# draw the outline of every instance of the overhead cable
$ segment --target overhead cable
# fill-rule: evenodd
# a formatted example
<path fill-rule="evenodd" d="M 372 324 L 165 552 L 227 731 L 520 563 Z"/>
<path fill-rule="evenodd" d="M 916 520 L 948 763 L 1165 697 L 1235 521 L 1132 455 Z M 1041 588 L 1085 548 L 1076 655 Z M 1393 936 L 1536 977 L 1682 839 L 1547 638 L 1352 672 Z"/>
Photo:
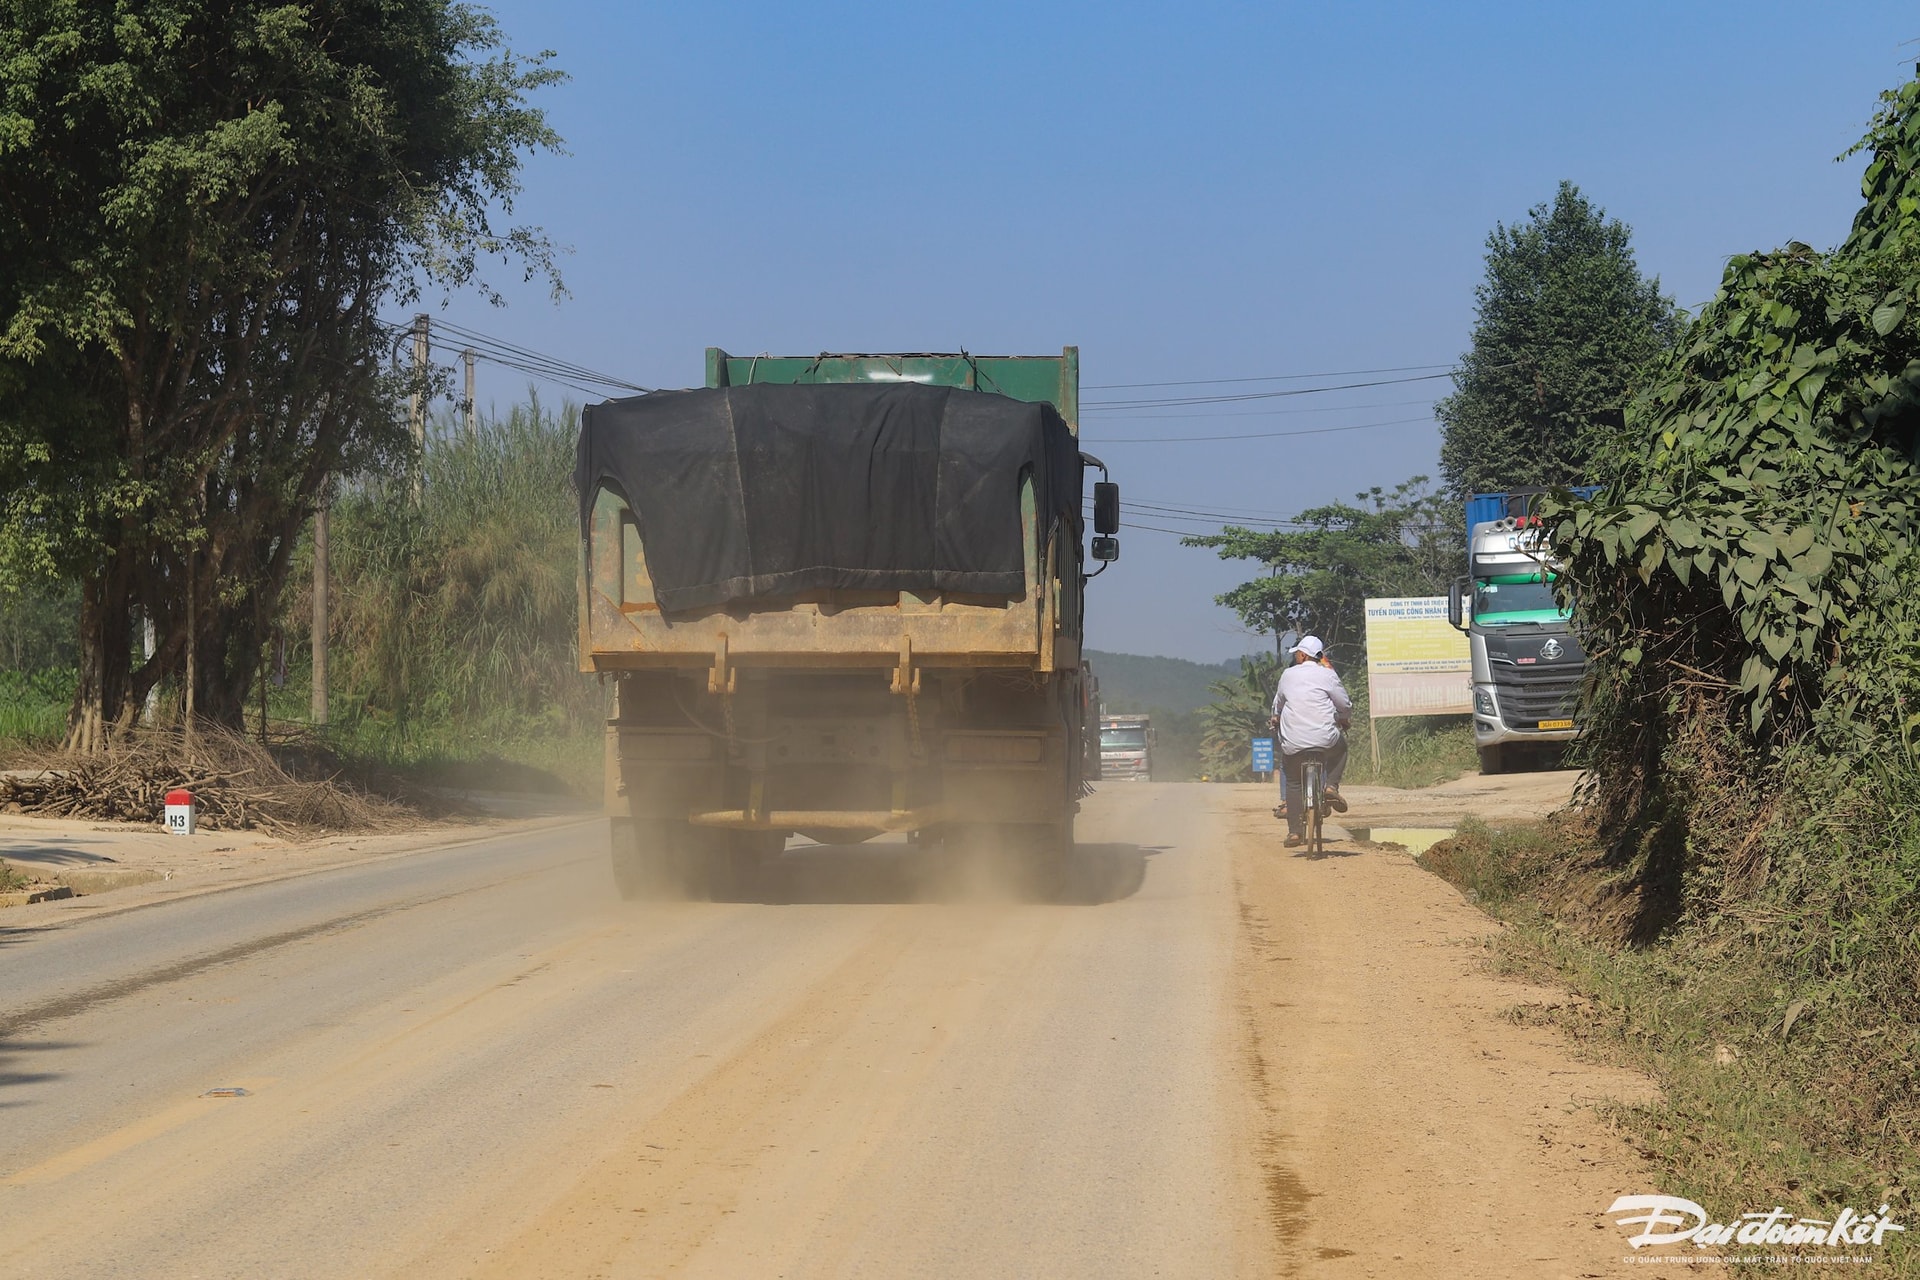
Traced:
<path fill-rule="evenodd" d="M 1420 417 L 1382 422 L 1286 431 L 1222 435 L 1198 435 L 1163 437 L 1114 437 L 1098 434 L 1090 438 L 1102 446 L 1115 444 L 1178 443 L 1233 441 L 1301 436 L 1363 430 L 1432 422 L 1431 414 Z"/>
<path fill-rule="evenodd" d="M 1417 372 L 1431 370 L 1451 370 L 1455 365 L 1448 363 L 1312 373 L 1236 377 L 1113 384 L 1089 384 L 1084 390 L 1126 389 L 1173 386 L 1216 385 L 1238 383 L 1309 380 L 1338 377 L 1365 376 L 1386 373 Z"/>
<path fill-rule="evenodd" d="M 1195 404 L 1232 403 L 1303 396 L 1348 390 L 1435 380 L 1452 377 L 1453 373 L 1449 371 L 1396 378 L 1337 384 L 1327 386 L 1241 393 L 1224 395 L 1105 401 L 1083 401 L 1081 407 L 1107 409 L 1157 407 L 1170 407 Z"/>
<path fill-rule="evenodd" d="M 1268 417 L 1307 414 L 1330 414 L 1365 409 L 1419 405 L 1432 406 L 1435 402 L 1434 396 L 1426 396 L 1417 399 L 1391 402 L 1369 402 L 1358 404 L 1320 404 L 1278 409 L 1230 410 L 1218 412 L 1208 412 L 1193 410 L 1177 413 L 1155 412 L 1138 413 L 1124 410 L 1113 411 L 1112 416 L 1102 418 L 1102 422 L 1126 422 L 1160 420 L 1192 421 L 1232 417 Z"/>
<path fill-rule="evenodd" d="M 437 330 L 461 341 L 473 349 L 477 358 L 545 380 L 559 383 L 588 395 L 598 395 L 609 389 L 646 393 L 652 389 L 624 379 L 602 373 L 570 361 L 544 354 L 505 340 L 443 320 L 432 320 L 429 331 Z M 398 337 L 412 332 L 412 325 L 381 322 L 383 327 Z"/>
<path fill-rule="evenodd" d="M 522 365 L 545 370 L 556 376 L 556 380 L 570 379 L 598 384 L 603 386 L 645 393 L 652 389 L 622 378 L 602 373 L 570 361 L 546 355 L 498 338 L 449 322 L 441 321 L 439 327 L 454 336 L 493 353 L 492 357 L 497 363 Z"/>

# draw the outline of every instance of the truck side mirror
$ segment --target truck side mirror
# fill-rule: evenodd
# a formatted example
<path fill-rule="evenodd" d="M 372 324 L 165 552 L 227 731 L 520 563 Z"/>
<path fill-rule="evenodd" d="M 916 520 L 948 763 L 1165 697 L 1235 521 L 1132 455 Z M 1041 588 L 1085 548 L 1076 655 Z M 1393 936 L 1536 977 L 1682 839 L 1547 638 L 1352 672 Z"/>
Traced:
<path fill-rule="evenodd" d="M 1095 533 L 1102 535 L 1111 535 L 1117 533 L 1120 523 L 1119 486 L 1116 482 L 1100 481 L 1094 484 L 1093 520 Z M 1100 557 L 1096 551 L 1096 558 L 1112 559 L 1116 557 Z"/>
<path fill-rule="evenodd" d="M 1096 536 L 1091 541 L 1091 555 L 1093 559 L 1104 562 L 1116 561 L 1119 557 L 1119 543 L 1117 537 L 1105 536 Z"/>
<path fill-rule="evenodd" d="M 1465 596 L 1468 580 L 1463 577 L 1454 579 L 1450 587 L 1448 597 L 1448 620 L 1453 627 L 1462 631 L 1467 630 Z"/>

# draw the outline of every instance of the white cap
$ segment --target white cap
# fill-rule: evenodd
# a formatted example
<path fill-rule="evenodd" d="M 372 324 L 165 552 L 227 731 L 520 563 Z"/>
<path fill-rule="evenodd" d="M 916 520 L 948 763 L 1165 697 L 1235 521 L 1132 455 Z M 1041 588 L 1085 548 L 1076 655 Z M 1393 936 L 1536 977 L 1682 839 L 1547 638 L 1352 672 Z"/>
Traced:
<path fill-rule="evenodd" d="M 1324 653 L 1324 645 L 1319 638 L 1312 636 L 1306 636 L 1288 651 L 1305 653 L 1309 658 L 1318 659 Z"/>

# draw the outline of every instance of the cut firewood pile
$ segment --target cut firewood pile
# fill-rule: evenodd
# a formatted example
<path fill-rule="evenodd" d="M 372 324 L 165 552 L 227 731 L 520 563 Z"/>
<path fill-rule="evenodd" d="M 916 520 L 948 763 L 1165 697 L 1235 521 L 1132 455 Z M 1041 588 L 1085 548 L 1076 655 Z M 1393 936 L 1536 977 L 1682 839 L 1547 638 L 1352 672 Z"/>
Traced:
<path fill-rule="evenodd" d="M 12 759 L 0 774 L 0 812 L 159 824 L 169 790 L 184 789 L 194 794 L 197 826 L 211 830 L 256 829 L 273 835 L 296 836 L 321 831 L 388 831 L 408 828 L 428 819 L 447 816 L 447 805 L 403 787 L 397 780 L 368 775 L 349 776 L 344 766 L 323 747 L 295 740 L 265 748 L 259 741 L 218 729 L 201 728 L 189 745 L 177 731 L 127 736 L 96 753 L 51 753 Z"/>

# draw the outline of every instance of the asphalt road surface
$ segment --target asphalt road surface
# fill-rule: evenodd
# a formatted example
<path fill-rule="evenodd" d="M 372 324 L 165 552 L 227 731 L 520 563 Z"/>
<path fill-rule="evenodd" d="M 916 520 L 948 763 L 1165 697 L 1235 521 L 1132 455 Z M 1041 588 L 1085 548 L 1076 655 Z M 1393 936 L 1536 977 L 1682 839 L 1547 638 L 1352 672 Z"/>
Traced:
<path fill-rule="evenodd" d="M 789 851 L 753 904 L 620 903 L 596 827 L 585 824 L 279 880 L 45 930 L 0 926 L 0 1275 L 65 1277 L 672 1276 L 1074 1277 L 1311 1274 L 1573 1274 L 1595 1244 L 1582 1208 L 1611 1185 L 1587 1155 L 1556 1162 L 1552 1151 L 1601 1141 L 1563 1106 L 1551 1141 L 1533 1113 L 1558 1107 L 1566 1063 L 1476 997 L 1481 1040 L 1455 1038 L 1469 1000 L 1413 1005 L 1475 981 L 1468 958 L 1441 955 L 1431 906 L 1452 893 L 1403 858 L 1374 850 L 1336 863 L 1286 861 L 1245 788 L 1109 786 L 1086 805 L 1071 904 L 1021 904 L 939 857 L 901 844 Z M 1466 1212 L 1464 1241 L 1513 1195 L 1548 1203 L 1527 1250 L 1494 1256 L 1434 1237 L 1428 1218 Z M 1381 1211 L 1332 1199 L 1359 1175 L 1362 1191 L 1416 1193 L 1398 1228 L 1343 1233 L 1339 1221 Z M 1412 1131 L 1391 1116 L 1394 1097 L 1438 1083 L 1466 1119 Z M 1368 1063 L 1362 1039 L 1382 1035 L 1347 1000 L 1406 1001 L 1393 1061 Z M 1452 1197 L 1448 1163 L 1483 1147 L 1508 1156 Z M 1485 1036 L 1527 1035 L 1532 1054 L 1489 1068 Z M 1407 919 L 1405 953 L 1383 945 L 1356 964 L 1353 938 L 1392 933 Z M 1357 889 L 1378 900 L 1367 914 L 1339 914 Z M 1310 926 L 1318 945 L 1275 946 Z"/>

